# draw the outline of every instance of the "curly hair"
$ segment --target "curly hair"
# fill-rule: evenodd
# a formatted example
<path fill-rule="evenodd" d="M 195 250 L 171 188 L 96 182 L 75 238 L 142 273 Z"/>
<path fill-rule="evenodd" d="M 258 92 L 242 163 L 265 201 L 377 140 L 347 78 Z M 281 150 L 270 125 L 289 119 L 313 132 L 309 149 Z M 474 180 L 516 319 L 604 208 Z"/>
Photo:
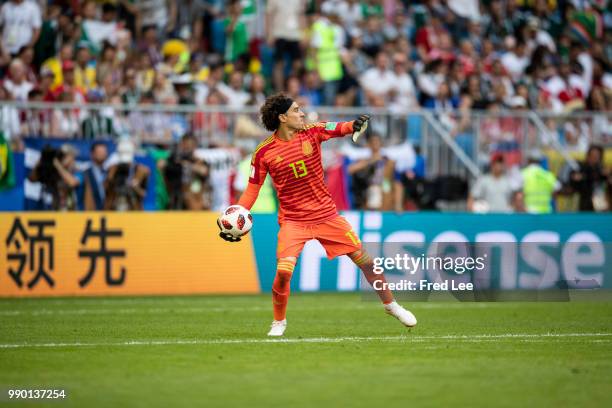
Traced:
<path fill-rule="evenodd" d="M 279 115 L 287 112 L 293 102 L 292 98 L 280 93 L 267 98 L 260 110 L 261 120 L 265 128 L 270 131 L 276 131 L 280 125 Z"/>

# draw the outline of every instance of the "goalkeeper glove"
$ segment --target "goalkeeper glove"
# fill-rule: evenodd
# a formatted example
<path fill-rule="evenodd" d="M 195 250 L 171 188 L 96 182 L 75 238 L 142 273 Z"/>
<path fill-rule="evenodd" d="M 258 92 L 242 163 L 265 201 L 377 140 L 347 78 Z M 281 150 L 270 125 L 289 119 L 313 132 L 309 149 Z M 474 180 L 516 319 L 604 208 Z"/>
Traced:
<path fill-rule="evenodd" d="M 217 224 L 220 230 L 219 236 L 226 241 L 231 242 L 237 242 L 241 241 L 241 237 L 236 237 L 229 233 L 225 232 L 224 232 L 219 219 L 217 219 Z"/>
<path fill-rule="evenodd" d="M 357 119 L 353 121 L 353 133 L 352 138 L 353 142 L 357 142 L 359 138 L 367 129 L 370 117 L 369 115 L 363 114 L 364 115 L 360 115 Z"/>

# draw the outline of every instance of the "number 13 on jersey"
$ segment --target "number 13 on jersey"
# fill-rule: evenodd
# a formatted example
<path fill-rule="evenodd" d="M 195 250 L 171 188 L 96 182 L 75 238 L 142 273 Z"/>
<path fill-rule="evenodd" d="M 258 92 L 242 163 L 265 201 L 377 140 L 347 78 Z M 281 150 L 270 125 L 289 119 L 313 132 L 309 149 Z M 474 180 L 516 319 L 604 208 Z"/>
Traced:
<path fill-rule="evenodd" d="M 303 177 L 307 175 L 307 169 L 304 160 L 299 160 L 299 161 L 289 164 L 289 166 L 293 171 L 295 178 L 299 178 Z"/>

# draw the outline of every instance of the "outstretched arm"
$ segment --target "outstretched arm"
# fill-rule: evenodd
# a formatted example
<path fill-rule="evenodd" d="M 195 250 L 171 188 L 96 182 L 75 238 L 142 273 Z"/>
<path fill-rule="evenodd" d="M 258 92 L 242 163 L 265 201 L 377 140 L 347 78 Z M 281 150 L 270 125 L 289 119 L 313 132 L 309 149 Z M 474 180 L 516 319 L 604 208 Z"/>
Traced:
<path fill-rule="evenodd" d="M 321 129 L 320 133 L 321 141 L 325 141 L 337 137 L 342 137 L 360 131 L 363 126 L 365 131 L 364 125 L 369 119 L 369 115 L 360 115 L 357 119 L 352 121 L 346 122 L 325 122 L 318 125 Z"/>

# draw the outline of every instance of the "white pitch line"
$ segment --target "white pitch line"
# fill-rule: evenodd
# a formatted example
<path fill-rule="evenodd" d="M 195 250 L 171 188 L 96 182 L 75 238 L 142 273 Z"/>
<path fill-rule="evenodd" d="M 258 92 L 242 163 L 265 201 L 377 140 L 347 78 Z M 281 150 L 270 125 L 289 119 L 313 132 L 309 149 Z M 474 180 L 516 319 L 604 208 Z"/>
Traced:
<path fill-rule="evenodd" d="M 456 340 L 466 342 L 482 342 L 487 340 L 508 339 L 515 339 L 529 341 L 535 339 L 558 338 L 593 337 L 603 337 L 612 336 L 612 333 L 553 333 L 531 334 L 507 334 L 460 335 L 420 336 L 413 337 L 404 335 L 400 336 L 360 337 L 356 336 L 342 337 L 289 338 L 279 339 L 229 339 L 175 340 L 137 340 L 109 343 L 85 343 L 81 342 L 65 343 L 33 343 L 11 344 L 0 344 L 0 349 L 31 348 L 89 347 L 109 347 L 142 346 L 189 345 L 246 344 L 279 343 L 328 343 L 351 342 L 386 341 L 425 342 L 431 340 Z M 591 340 L 597 342 L 612 341 L 612 339 Z"/>
<path fill-rule="evenodd" d="M 32 316 L 47 315 L 90 315 L 123 314 L 164 313 L 168 312 L 177 313 L 216 313 L 260 311 L 270 311 L 270 306 L 260 306 L 246 307 L 242 306 L 232 307 L 183 307 L 178 305 L 174 307 L 170 306 L 166 307 L 146 308 L 113 308 L 109 309 L 101 308 L 59 309 L 46 308 L 27 310 L 0 310 L 0 316 L 13 316 L 28 315 Z M 480 308 L 486 308 L 497 304 L 481 303 L 412 303 L 410 308 L 414 310 L 427 309 L 439 309 Z M 381 307 L 378 305 L 371 305 L 357 304 L 347 306 L 337 307 L 333 310 L 373 310 Z M 292 307 L 291 311 L 307 311 L 328 310 L 328 308 L 319 306 L 303 307 Z"/>

